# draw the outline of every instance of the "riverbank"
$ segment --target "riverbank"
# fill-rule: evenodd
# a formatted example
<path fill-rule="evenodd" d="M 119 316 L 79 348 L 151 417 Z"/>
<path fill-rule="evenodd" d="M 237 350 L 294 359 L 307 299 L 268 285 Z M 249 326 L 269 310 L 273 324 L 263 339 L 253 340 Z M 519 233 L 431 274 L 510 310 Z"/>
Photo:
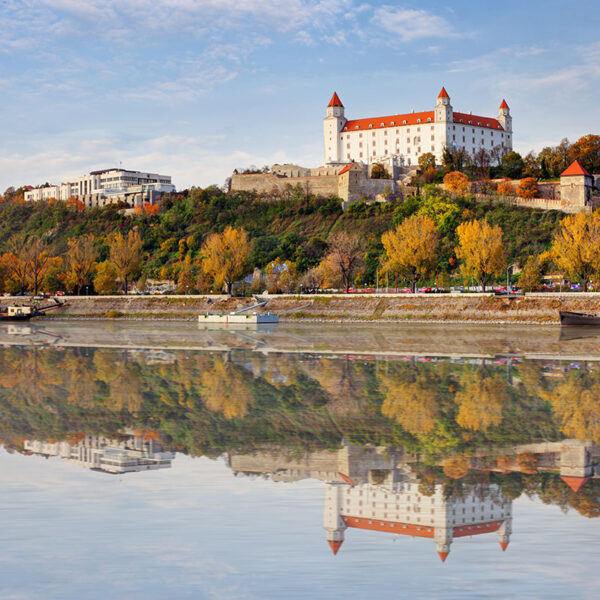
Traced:
<path fill-rule="evenodd" d="M 510 298 L 485 294 L 390 294 L 350 295 L 336 294 L 307 296 L 287 295 L 263 296 L 269 300 L 266 306 L 254 310 L 258 312 L 270 312 L 281 313 L 313 303 L 295 313 L 283 315 L 281 321 L 313 320 L 338 322 L 351 321 L 408 321 L 480 323 L 559 324 L 558 310 L 594 313 L 600 312 L 600 293 L 551 293 L 547 294 L 528 294 L 522 297 Z M 97 296 L 65 297 L 66 306 L 50 312 L 46 318 L 88 318 L 191 319 L 208 312 L 229 312 L 252 306 L 256 301 L 251 298 L 232 298 L 218 295 L 206 296 Z M 15 297 L 1 299 L 2 305 L 30 303 L 30 298 Z"/>

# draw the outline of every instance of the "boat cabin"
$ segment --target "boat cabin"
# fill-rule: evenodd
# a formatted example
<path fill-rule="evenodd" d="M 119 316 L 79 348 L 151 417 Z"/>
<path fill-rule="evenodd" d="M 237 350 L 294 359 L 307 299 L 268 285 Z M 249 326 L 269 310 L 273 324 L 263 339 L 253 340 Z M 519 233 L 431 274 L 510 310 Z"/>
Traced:
<path fill-rule="evenodd" d="M 33 313 L 31 306 L 8 306 L 8 317 L 25 316 L 31 316 Z"/>

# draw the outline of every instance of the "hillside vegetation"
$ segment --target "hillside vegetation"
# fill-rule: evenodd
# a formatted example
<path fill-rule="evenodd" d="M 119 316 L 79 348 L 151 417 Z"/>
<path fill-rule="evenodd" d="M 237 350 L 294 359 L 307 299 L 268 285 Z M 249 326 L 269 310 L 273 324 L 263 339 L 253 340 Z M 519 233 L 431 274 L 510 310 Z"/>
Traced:
<path fill-rule="evenodd" d="M 465 221 L 484 218 L 492 225 L 499 225 L 504 233 L 507 260 L 524 263 L 527 257 L 547 249 L 562 215 L 558 213 L 476 202 L 468 197 L 455 197 L 434 186 L 425 186 L 419 196 L 388 204 L 356 203 L 343 213 L 339 198 L 308 197 L 298 191 L 289 198 L 264 198 L 252 193 L 226 193 L 216 187 L 204 189 L 195 188 L 163 197 L 158 214 L 126 214 L 119 207 L 79 210 L 60 201 L 29 204 L 17 200 L 0 202 L 0 254 L 9 250 L 10 242 L 15 236 L 38 237 L 46 241 L 55 256 L 67 252 L 69 239 L 92 233 L 99 261 L 107 260 L 109 254 L 108 237 L 116 232 L 124 234 L 131 230 L 138 231 L 143 242 L 142 276 L 164 279 L 177 279 L 186 258 L 196 261 L 200 258 L 202 245 L 211 233 L 222 232 L 226 226 L 245 228 L 253 245 L 247 272 L 256 267 L 263 269 L 273 260 L 288 261 L 301 273 L 317 265 L 325 255 L 332 235 L 341 232 L 358 234 L 364 243 L 364 264 L 357 279 L 366 284 L 374 283 L 376 267 L 383 265 L 381 235 L 414 214 L 426 215 L 434 221 L 440 237 L 437 273 L 452 273 L 456 269 L 455 248 L 457 241 L 456 228 Z"/>

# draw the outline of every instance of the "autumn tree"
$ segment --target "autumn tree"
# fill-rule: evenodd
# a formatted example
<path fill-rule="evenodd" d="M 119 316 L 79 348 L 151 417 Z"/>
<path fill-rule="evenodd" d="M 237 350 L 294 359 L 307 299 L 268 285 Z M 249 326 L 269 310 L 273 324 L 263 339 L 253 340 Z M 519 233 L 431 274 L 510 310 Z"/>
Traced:
<path fill-rule="evenodd" d="M 46 274 L 47 270 L 51 263 L 51 255 L 47 243 L 37 237 L 35 237 L 27 241 L 23 257 L 25 262 L 26 274 L 26 278 L 29 285 L 33 291 L 34 295 L 38 294 L 39 287 Z"/>
<path fill-rule="evenodd" d="M 469 473 L 470 463 L 468 458 L 464 456 L 456 456 L 447 459 L 443 465 L 443 471 L 446 476 L 452 479 L 459 479 L 463 478 Z"/>
<path fill-rule="evenodd" d="M 328 249 L 328 253 L 320 265 L 324 272 L 328 275 L 327 279 L 338 278 L 347 292 L 348 292 L 354 277 L 363 262 L 363 244 L 361 238 L 357 234 L 353 234 L 342 231 L 332 235 L 329 240 Z"/>
<path fill-rule="evenodd" d="M 268 264 L 265 270 L 267 285 L 267 290 L 271 293 L 287 293 L 292 292 L 295 288 L 298 275 L 294 264 L 289 261 L 283 261 L 276 259 Z"/>
<path fill-rule="evenodd" d="M 499 425 L 502 421 L 504 407 L 508 399 L 505 382 L 499 375 L 491 375 L 483 370 L 472 372 L 465 372 L 461 377 L 460 383 L 461 387 L 455 396 L 455 401 L 459 407 L 456 419 L 457 424 L 463 428 L 478 431 L 486 432 L 490 427 Z"/>
<path fill-rule="evenodd" d="M 142 240 L 138 231 L 130 230 L 126 236 L 118 232 L 109 237 L 108 243 L 110 252 L 110 260 L 116 269 L 117 277 L 123 285 L 126 295 L 128 292 L 128 281 L 139 271 L 142 257 Z"/>
<path fill-rule="evenodd" d="M 497 195 L 507 196 L 511 196 L 515 194 L 514 190 L 513 185 L 511 181 L 507 176 L 498 183 L 496 191 Z"/>
<path fill-rule="evenodd" d="M 522 472 L 526 474 L 533 474 L 537 472 L 538 460 L 536 456 L 532 453 L 524 452 L 517 455 L 516 462 Z"/>
<path fill-rule="evenodd" d="M 109 295 L 114 294 L 118 291 L 117 278 L 117 269 L 109 260 L 101 262 L 97 265 L 96 272 L 94 279 L 94 289 L 98 294 Z"/>
<path fill-rule="evenodd" d="M 79 296 L 82 286 L 89 284 L 96 264 L 98 253 L 94 245 L 94 237 L 91 233 L 75 238 L 68 239 L 68 247 L 66 255 L 66 259 L 65 280 L 67 289 L 72 290 L 76 289 Z"/>
<path fill-rule="evenodd" d="M 470 189 L 470 184 L 467 175 L 458 171 L 453 171 L 446 174 L 443 179 L 443 182 L 446 188 L 447 189 L 452 192 L 463 195 L 467 193 Z"/>
<path fill-rule="evenodd" d="M 1 260 L 5 270 L 6 277 L 11 288 L 18 291 L 23 292 L 26 288 L 28 284 L 28 269 L 25 255 L 27 248 L 27 242 L 24 235 L 16 235 L 11 238 L 7 245 L 7 252 L 2 255 Z"/>
<path fill-rule="evenodd" d="M 569 158 L 571 162 L 578 160 L 589 173 L 596 173 L 600 172 L 600 135 L 589 134 L 576 141 L 569 149 Z"/>
<path fill-rule="evenodd" d="M 187 294 L 191 291 L 195 290 L 197 279 L 193 263 L 189 254 L 187 254 L 181 263 L 177 283 L 177 294 Z"/>
<path fill-rule="evenodd" d="M 385 251 L 384 271 L 399 275 L 410 283 L 413 294 L 416 290 L 417 281 L 430 275 L 436 265 L 437 252 L 439 237 L 436 231 L 435 224 L 432 219 L 424 215 L 414 215 L 405 219 L 394 230 L 386 232 L 382 235 L 382 241 Z"/>
<path fill-rule="evenodd" d="M 211 412 L 221 412 L 227 420 L 244 417 L 247 413 L 248 409 L 253 404 L 253 397 L 248 384 L 248 378 L 252 376 L 246 371 L 233 363 L 227 362 L 221 358 L 215 358 L 212 368 L 208 368 L 202 373 L 201 380 L 202 400 Z"/>
<path fill-rule="evenodd" d="M 380 163 L 376 163 L 372 165 L 370 177 L 373 179 L 389 179 L 390 175 L 388 171 L 384 165 Z"/>
<path fill-rule="evenodd" d="M 497 276 L 503 271 L 505 264 L 505 252 L 502 229 L 498 226 L 490 226 L 486 220 L 481 221 L 475 220 L 459 224 L 457 231 L 457 235 L 459 239 L 459 245 L 455 249 L 457 258 L 462 259 L 461 270 L 464 277 L 473 277 L 481 285 L 484 292 L 487 283 L 493 275 Z"/>
<path fill-rule="evenodd" d="M 517 187 L 516 192 L 520 198 L 529 199 L 537 197 L 539 194 L 539 190 L 536 179 L 533 177 L 527 177 L 522 179 Z"/>
<path fill-rule="evenodd" d="M 542 280 L 542 273 L 540 261 L 538 256 L 533 255 L 528 257 L 527 261 L 519 278 L 519 285 L 524 292 L 532 292 L 537 291 L 541 288 Z"/>
<path fill-rule="evenodd" d="M 588 215 L 581 213 L 574 215 L 570 215 L 561 220 L 553 240 L 552 251 L 556 265 L 565 271 L 571 276 L 580 280 L 584 291 L 587 291 L 590 278 L 595 274 L 600 272 L 600 213 L 596 211 Z"/>
<path fill-rule="evenodd" d="M 422 172 L 426 172 L 427 170 L 432 168 L 435 169 L 436 165 L 436 159 L 434 153 L 428 152 L 420 155 L 418 159 L 419 168 L 420 168 Z"/>
<path fill-rule="evenodd" d="M 253 245 L 244 229 L 235 229 L 228 225 L 221 234 L 214 233 L 208 237 L 201 249 L 203 271 L 212 278 L 216 288 L 225 287 L 227 294 L 231 295 L 234 282 L 245 274 L 248 260 Z"/>

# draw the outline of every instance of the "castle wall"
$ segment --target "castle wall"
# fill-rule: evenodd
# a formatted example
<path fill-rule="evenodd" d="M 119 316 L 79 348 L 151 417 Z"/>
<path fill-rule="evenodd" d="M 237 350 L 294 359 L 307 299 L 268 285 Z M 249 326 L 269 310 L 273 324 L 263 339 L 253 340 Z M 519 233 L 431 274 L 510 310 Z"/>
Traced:
<path fill-rule="evenodd" d="M 327 175 L 315 177 L 311 176 L 289 177 L 280 177 L 272 173 L 261 173 L 259 174 L 233 174 L 231 182 L 231 191 L 254 191 L 258 193 L 270 193 L 274 191 L 283 192 L 289 184 L 293 187 L 299 184 L 305 190 L 307 183 L 309 193 L 322 196 L 338 195 L 338 175 Z"/>

